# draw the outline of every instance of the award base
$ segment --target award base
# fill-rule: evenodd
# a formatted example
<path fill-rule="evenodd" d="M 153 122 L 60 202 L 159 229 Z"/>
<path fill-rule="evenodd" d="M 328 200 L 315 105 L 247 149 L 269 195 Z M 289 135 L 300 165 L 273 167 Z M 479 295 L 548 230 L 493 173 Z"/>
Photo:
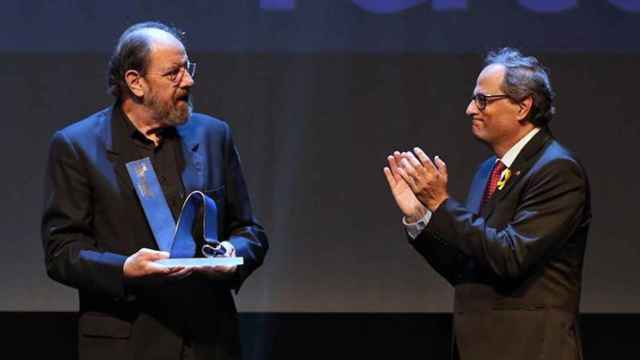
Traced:
<path fill-rule="evenodd" d="M 243 257 L 208 257 L 206 258 L 172 258 L 155 261 L 156 264 L 167 267 L 173 267 L 177 266 L 184 267 L 199 267 L 204 266 L 208 267 L 221 266 L 234 266 L 243 265 Z"/>

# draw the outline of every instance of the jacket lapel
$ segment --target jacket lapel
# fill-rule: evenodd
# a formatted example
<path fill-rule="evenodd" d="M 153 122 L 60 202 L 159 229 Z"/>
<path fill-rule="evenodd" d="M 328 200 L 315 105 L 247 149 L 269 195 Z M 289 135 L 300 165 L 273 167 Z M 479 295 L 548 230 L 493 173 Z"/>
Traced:
<path fill-rule="evenodd" d="M 113 136 L 116 132 L 117 122 L 124 121 L 118 112 L 117 105 L 115 105 L 105 113 L 105 117 L 101 124 L 100 129 L 97 129 L 99 136 L 103 139 L 107 153 L 107 157 L 113 166 L 113 170 L 116 175 L 121 191 L 130 195 L 135 194 L 135 190 L 125 166 L 126 161 L 137 160 L 135 159 L 126 159 L 121 155 L 122 141 L 126 140 L 118 136 Z"/>
<path fill-rule="evenodd" d="M 479 168 L 470 188 L 467 200 L 467 208 L 471 211 L 475 213 L 480 213 L 481 209 L 483 195 L 492 170 L 495 163 L 496 157 L 494 156 L 484 162 Z"/>
<path fill-rule="evenodd" d="M 122 144 L 122 140 L 117 135 L 116 126 L 116 122 L 123 121 L 115 106 L 105 111 L 96 129 L 97 137 L 102 141 L 106 151 L 106 162 L 99 167 L 106 178 L 110 181 L 121 196 L 120 200 L 113 199 L 118 202 L 120 210 L 118 215 L 121 221 L 129 231 L 124 231 L 120 234 L 123 238 L 127 238 L 133 252 L 141 247 L 157 248 L 155 241 L 147 242 L 146 226 L 139 226 L 140 221 L 145 221 L 144 214 L 136 210 L 140 205 L 132 183 L 125 166 L 127 159 L 121 154 Z"/>
<path fill-rule="evenodd" d="M 544 128 L 529 141 L 518 155 L 513 163 L 509 168 L 511 175 L 510 177 L 502 189 L 497 189 L 497 190 L 483 209 L 482 213 L 485 218 L 490 216 L 493 212 L 498 202 L 505 198 L 515 186 L 524 176 L 532 166 L 539 153 L 540 153 L 551 138 L 550 131 L 546 128 Z"/>

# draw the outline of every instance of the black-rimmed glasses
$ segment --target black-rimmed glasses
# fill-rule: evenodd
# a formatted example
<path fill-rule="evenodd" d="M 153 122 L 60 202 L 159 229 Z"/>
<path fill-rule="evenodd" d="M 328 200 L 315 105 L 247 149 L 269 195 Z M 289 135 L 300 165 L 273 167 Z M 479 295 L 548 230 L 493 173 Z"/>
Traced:
<path fill-rule="evenodd" d="M 484 110 L 489 103 L 493 101 L 505 98 L 510 98 L 510 96 L 505 94 L 487 95 L 479 93 L 478 94 L 474 94 L 471 98 L 471 100 L 475 102 L 476 105 L 479 110 Z"/>

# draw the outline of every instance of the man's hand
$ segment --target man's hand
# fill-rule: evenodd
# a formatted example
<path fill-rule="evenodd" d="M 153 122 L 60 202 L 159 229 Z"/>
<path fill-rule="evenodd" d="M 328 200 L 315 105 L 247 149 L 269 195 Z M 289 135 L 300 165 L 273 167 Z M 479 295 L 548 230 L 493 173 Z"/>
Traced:
<path fill-rule="evenodd" d="M 169 279 L 181 279 L 191 274 L 192 269 L 183 267 L 169 267 L 161 266 L 155 263 L 156 260 L 166 259 L 170 256 L 168 252 L 159 251 L 143 248 L 138 251 L 127 258 L 123 267 L 125 278 L 131 280 L 140 280 L 149 278 L 160 279 L 164 278 Z"/>
<path fill-rule="evenodd" d="M 401 153 L 395 150 L 394 154 L 387 157 L 388 165 L 383 170 L 393 196 L 398 206 L 404 215 L 405 219 L 408 223 L 415 223 L 425 215 L 428 209 L 421 203 L 405 180 L 401 177 L 400 172 L 399 163 L 403 158 Z"/>
<path fill-rule="evenodd" d="M 222 280 L 230 278 L 235 272 L 238 266 L 198 266 L 192 268 L 194 272 L 201 273 L 211 279 L 218 280 Z M 227 250 L 223 257 L 235 257 L 236 253 L 235 249 L 231 243 L 224 241 L 225 246 L 219 245 Z"/>
<path fill-rule="evenodd" d="M 420 202 L 433 212 L 449 197 L 447 189 L 448 180 L 448 176 L 446 164 L 437 156 L 435 158 L 435 164 L 431 160 L 419 147 L 414 148 L 415 155 L 411 152 L 406 152 L 402 154 L 402 159 L 399 164 L 398 172 L 411 189 Z"/>

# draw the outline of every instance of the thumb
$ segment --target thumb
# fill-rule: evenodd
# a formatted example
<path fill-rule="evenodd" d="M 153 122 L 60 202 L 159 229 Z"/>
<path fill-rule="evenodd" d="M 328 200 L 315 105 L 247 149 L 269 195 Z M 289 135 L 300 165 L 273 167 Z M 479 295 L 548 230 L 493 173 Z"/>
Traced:
<path fill-rule="evenodd" d="M 166 259 L 170 257 L 169 253 L 165 251 L 149 251 L 144 253 L 144 258 L 147 260 L 153 261 L 162 259 Z"/>

